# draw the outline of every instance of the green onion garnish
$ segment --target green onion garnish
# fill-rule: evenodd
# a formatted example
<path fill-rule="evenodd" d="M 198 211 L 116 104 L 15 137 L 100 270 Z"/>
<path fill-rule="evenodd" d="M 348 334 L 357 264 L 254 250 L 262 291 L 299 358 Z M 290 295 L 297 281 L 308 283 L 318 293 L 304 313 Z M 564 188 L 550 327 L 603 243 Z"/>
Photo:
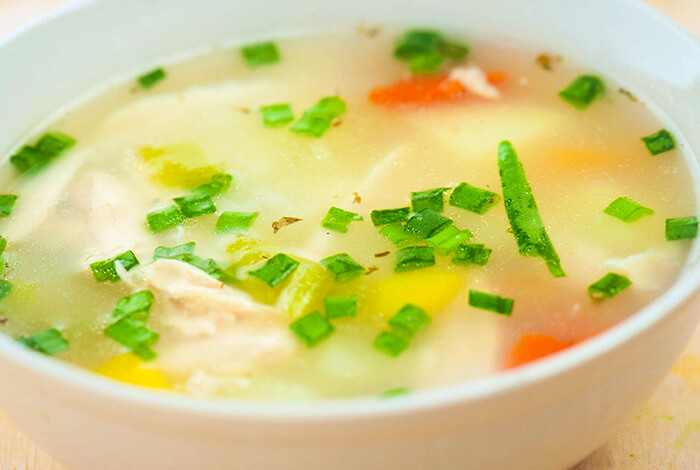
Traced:
<path fill-rule="evenodd" d="M 162 68 L 157 68 L 153 70 L 138 77 L 138 81 L 142 88 L 149 89 L 162 80 L 166 78 L 166 71 Z"/>
<path fill-rule="evenodd" d="M 0 217 L 5 217 L 10 215 L 18 197 L 18 196 L 10 194 L 2 194 L 0 197 Z"/>
<path fill-rule="evenodd" d="M 30 169 L 40 167 L 50 159 L 33 147 L 29 146 L 24 146 L 10 158 L 11 163 L 20 171 L 26 171 Z"/>
<path fill-rule="evenodd" d="M 511 299 L 495 295 L 474 290 L 469 290 L 469 298 L 468 302 L 470 306 L 481 309 L 490 311 L 507 316 L 511 315 L 514 305 L 514 301 Z"/>
<path fill-rule="evenodd" d="M 352 281 L 364 273 L 365 269 L 358 263 L 345 253 L 340 253 L 320 260 L 320 264 L 330 271 L 334 276 L 336 282 L 344 283 Z"/>
<path fill-rule="evenodd" d="M 331 207 L 327 213 L 321 224 L 324 228 L 342 233 L 348 233 L 348 225 L 353 221 L 362 221 L 363 217 L 356 213 L 348 211 L 335 207 Z"/>
<path fill-rule="evenodd" d="M 438 73 L 442 68 L 444 60 L 443 55 L 436 51 L 412 56 L 409 61 L 411 73 L 423 75 L 430 75 Z"/>
<path fill-rule="evenodd" d="M 0 280 L 0 300 L 4 299 L 11 291 L 13 287 L 13 285 L 8 281 L 4 280 Z"/>
<path fill-rule="evenodd" d="M 397 223 L 403 223 L 408 219 L 410 212 L 410 207 L 402 207 L 402 208 L 375 210 L 371 211 L 370 216 L 374 226 L 379 226 Z"/>
<path fill-rule="evenodd" d="M 254 270 L 249 271 L 248 275 L 256 278 L 262 281 L 271 287 L 275 287 L 284 281 L 298 266 L 299 262 L 283 253 L 278 253 L 270 259 L 266 261 L 264 265 Z"/>
<path fill-rule="evenodd" d="M 698 220 L 696 216 L 690 216 L 692 217 L 687 217 L 667 219 L 665 222 L 665 236 L 666 240 L 670 241 L 696 238 L 698 233 Z"/>
<path fill-rule="evenodd" d="M 148 225 L 153 233 L 157 233 L 178 225 L 182 224 L 185 219 L 184 216 L 178 207 L 173 205 L 165 208 L 152 211 L 148 213 L 146 217 Z"/>
<path fill-rule="evenodd" d="M 308 347 L 312 347 L 316 345 L 327 338 L 333 333 L 335 329 L 328 319 L 318 312 L 312 312 L 296 320 L 289 325 L 291 329 L 297 337 L 299 337 Z"/>
<path fill-rule="evenodd" d="M 173 200 L 184 217 L 189 218 L 193 218 L 213 213 L 216 211 L 216 207 L 210 196 L 200 193 L 195 193 L 190 195 L 173 198 Z"/>
<path fill-rule="evenodd" d="M 0 236 L 0 254 L 1 256 L 4 252 L 7 246 L 7 241 L 4 237 Z"/>
<path fill-rule="evenodd" d="M 646 136 L 641 139 L 644 143 L 652 155 L 657 155 L 671 150 L 675 148 L 675 142 L 672 134 L 665 129 L 661 129 L 653 134 Z"/>
<path fill-rule="evenodd" d="M 331 319 L 353 317 L 357 316 L 357 296 L 336 296 L 334 297 L 325 297 L 324 301 L 326 313 L 326 318 Z"/>
<path fill-rule="evenodd" d="M 388 324 L 392 329 L 407 338 L 412 338 L 419 331 L 426 326 L 431 323 L 431 318 L 424 309 L 416 305 L 410 303 L 405 305 L 389 320 Z"/>
<path fill-rule="evenodd" d="M 387 225 L 380 230 L 379 234 L 381 235 L 390 241 L 395 245 L 398 246 L 404 242 L 410 240 L 416 240 L 421 239 L 417 235 L 407 232 L 402 225 Z"/>
<path fill-rule="evenodd" d="M 592 75 L 583 75 L 573 80 L 569 85 L 559 92 L 559 96 L 565 101 L 579 109 L 585 109 L 599 96 L 604 94 L 605 86 L 600 78 Z"/>
<path fill-rule="evenodd" d="M 488 261 L 492 252 L 492 249 L 487 248 L 482 244 L 468 244 L 459 246 L 455 255 L 452 261 L 454 264 L 463 265 L 467 265 L 474 264 L 482 266 L 487 264 Z"/>
<path fill-rule="evenodd" d="M 108 281 L 115 282 L 121 279 L 120 278 L 116 269 L 116 263 L 119 262 L 127 272 L 140 264 L 133 251 L 130 250 L 115 257 L 102 261 L 95 262 L 90 264 L 90 267 L 95 278 L 99 282 L 104 282 Z"/>
<path fill-rule="evenodd" d="M 426 243 L 430 246 L 432 246 L 438 254 L 445 256 L 453 251 L 463 242 L 472 238 L 473 234 L 468 230 L 460 230 L 453 225 L 448 225 L 448 226 L 429 238 L 426 239 Z"/>
<path fill-rule="evenodd" d="M 443 41 L 442 34 L 436 31 L 416 29 L 417 30 L 410 30 L 396 40 L 394 52 L 395 57 L 404 60 L 408 60 L 414 56 L 426 54 L 432 52 L 437 49 L 438 45 Z"/>
<path fill-rule="evenodd" d="M 451 193 L 449 199 L 449 204 L 456 207 L 480 214 L 484 214 L 493 206 L 498 203 L 500 198 L 497 194 L 487 190 L 475 187 L 466 183 L 460 183 Z"/>
<path fill-rule="evenodd" d="M 420 238 L 427 238 L 433 236 L 448 225 L 452 224 L 452 220 L 431 209 L 424 209 L 414 214 L 409 218 L 404 227 L 405 231 L 414 235 Z"/>
<path fill-rule="evenodd" d="M 150 310 L 155 299 L 154 294 L 149 290 L 143 290 L 122 298 L 118 301 L 111 315 L 111 321 L 115 322 L 123 318 L 128 316 L 136 320 L 145 321 L 148 317 Z"/>
<path fill-rule="evenodd" d="M 247 232 L 259 214 L 258 212 L 242 212 L 226 211 L 221 214 L 218 219 L 216 225 L 215 233 L 228 233 L 233 231 L 242 232 Z"/>
<path fill-rule="evenodd" d="M 642 205 L 626 197 L 618 197 L 604 209 L 604 213 L 608 214 L 625 222 L 633 222 L 645 216 L 650 216 L 654 214 L 653 210 Z"/>
<path fill-rule="evenodd" d="M 158 340 L 159 335 L 148 328 L 144 323 L 129 316 L 126 316 L 108 327 L 105 331 L 105 335 L 113 339 L 128 349 L 134 354 L 145 361 L 155 360 L 156 354 L 150 347 Z"/>
<path fill-rule="evenodd" d="M 437 51 L 441 54 L 446 58 L 456 60 L 460 60 L 464 58 L 469 53 L 469 49 L 466 45 L 454 42 L 447 41 L 443 41 L 437 45 Z"/>
<path fill-rule="evenodd" d="M 303 135 L 315 137 L 321 137 L 330 127 L 334 119 L 336 119 L 346 112 L 347 106 L 345 102 L 340 98 L 336 96 L 329 96 L 322 99 L 313 106 L 305 111 L 300 119 L 290 128 L 294 132 Z"/>
<path fill-rule="evenodd" d="M 633 283 L 626 276 L 610 272 L 602 278 L 588 287 L 588 294 L 595 300 L 602 300 L 611 298 L 615 296 L 620 292 L 627 288 Z"/>
<path fill-rule="evenodd" d="M 54 131 L 43 135 L 34 146 L 24 146 L 16 153 L 11 157 L 10 161 L 19 171 L 25 171 L 38 168 L 44 165 L 70 147 L 75 144 L 76 140 L 72 137 L 57 131 Z"/>
<path fill-rule="evenodd" d="M 411 246 L 399 250 L 396 255 L 394 271 L 398 273 L 435 266 L 435 259 L 434 250 L 432 247 L 424 246 Z"/>
<path fill-rule="evenodd" d="M 407 387 L 397 387 L 390 389 L 386 390 L 380 394 L 380 398 L 390 398 L 403 395 L 410 393 L 410 389 Z"/>
<path fill-rule="evenodd" d="M 170 258 L 171 259 L 187 263 L 203 271 L 210 276 L 224 283 L 232 283 L 236 281 L 234 277 L 226 271 L 224 271 L 214 259 L 208 258 L 205 259 L 190 253 L 185 253 L 183 254 L 176 255 Z"/>
<path fill-rule="evenodd" d="M 69 346 L 68 342 L 63 336 L 60 331 L 54 328 L 53 328 L 40 332 L 36 333 L 30 336 L 25 336 L 16 340 L 19 343 L 33 350 L 48 355 L 52 355 L 67 350 Z"/>
<path fill-rule="evenodd" d="M 179 256 L 187 254 L 194 254 L 195 246 L 195 242 L 189 242 L 187 243 L 170 248 L 170 247 L 159 246 L 155 250 L 153 258 L 154 260 L 163 259 L 174 259 Z"/>
<path fill-rule="evenodd" d="M 294 120 L 294 115 L 291 106 L 288 104 L 274 104 L 272 105 L 264 106 L 260 108 L 264 127 L 273 128 L 283 127 Z"/>
<path fill-rule="evenodd" d="M 396 58 L 409 62 L 413 73 L 422 74 L 431 74 L 439 71 L 443 63 L 444 59 L 452 59 L 459 60 L 463 58 L 468 54 L 469 50 L 467 46 L 459 43 L 448 41 L 443 38 L 442 34 L 436 31 L 419 29 L 407 31 L 405 34 L 398 38 L 395 44 L 394 55 Z"/>
<path fill-rule="evenodd" d="M 219 173 L 214 175 L 213 174 L 211 181 L 196 188 L 192 192 L 193 195 L 207 196 L 213 198 L 222 194 L 228 190 L 233 180 L 232 175 L 225 173 Z"/>
<path fill-rule="evenodd" d="M 407 349 L 409 345 L 409 341 L 403 337 L 393 332 L 383 331 L 376 338 L 373 344 L 374 348 L 393 357 L 398 357 L 401 353 Z"/>
<path fill-rule="evenodd" d="M 256 68 L 261 66 L 274 64 L 280 62 L 280 55 L 276 45 L 274 42 L 266 41 L 268 42 L 260 42 L 242 47 L 241 52 L 246 61 L 249 68 Z"/>
<path fill-rule="evenodd" d="M 411 208 L 413 212 L 418 212 L 426 208 L 438 212 L 442 212 L 444 209 L 444 193 L 450 189 L 448 188 L 438 188 L 416 192 L 411 192 Z"/>
<path fill-rule="evenodd" d="M 504 141 L 499 144 L 498 157 L 498 165 L 505 207 L 508 218 L 519 248 L 520 254 L 526 256 L 538 256 L 543 258 L 550 273 L 555 277 L 564 277 L 565 273 L 561 267 L 560 260 L 548 236 L 540 215 L 523 167 L 512 144 L 508 141 Z"/>

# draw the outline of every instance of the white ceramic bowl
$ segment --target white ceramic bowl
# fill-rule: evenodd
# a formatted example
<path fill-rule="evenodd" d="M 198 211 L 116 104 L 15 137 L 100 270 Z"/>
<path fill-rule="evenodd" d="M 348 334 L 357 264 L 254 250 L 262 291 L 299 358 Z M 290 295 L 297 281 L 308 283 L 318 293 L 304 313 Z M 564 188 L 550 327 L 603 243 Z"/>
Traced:
<path fill-rule="evenodd" d="M 0 407 L 48 452 L 74 470 L 358 469 L 565 469 L 601 445 L 617 425 L 632 415 L 669 370 L 697 323 L 698 311 L 689 304 L 700 283 L 697 246 L 681 278 L 666 294 L 631 318 L 590 341 L 550 359 L 484 379 L 381 401 L 373 398 L 300 404 L 198 401 L 119 386 L 71 366 L 25 350 L 7 338 L 0 338 Z M 687 139 L 679 143 L 687 150 L 700 151 L 700 47 L 686 32 L 643 4 L 628 0 L 488 0 L 183 0 L 100 0 L 77 3 L 45 18 L 0 43 L 0 149 L 7 150 L 53 112 L 116 77 L 131 77 L 167 57 L 215 43 L 342 27 L 350 28 L 359 23 L 433 26 L 452 31 L 516 40 L 579 58 L 612 75 L 663 110 Z M 698 182 L 697 162 L 693 158 L 690 166 Z"/>

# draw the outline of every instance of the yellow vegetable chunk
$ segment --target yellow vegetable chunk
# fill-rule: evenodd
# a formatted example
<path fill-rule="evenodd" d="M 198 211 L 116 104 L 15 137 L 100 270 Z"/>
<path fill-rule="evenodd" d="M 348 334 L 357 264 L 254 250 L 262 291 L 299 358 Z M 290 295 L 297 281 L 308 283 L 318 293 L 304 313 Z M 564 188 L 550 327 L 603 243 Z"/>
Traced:
<path fill-rule="evenodd" d="M 136 154 L 153 169 L 152 176 L 156 181 L 165 186 L 170 187 L 192 188 L 209 182 L 213 175 L 222 171 L 217 167 L 208 163 L 205 154 L 198 144 L 185 142 L 163 146 L 158 148 L 145 147 L 140 149 Z"/>
<path fill-rule="evenodd" d="M 170 386 L 158 371 L 151 369 L 142 368 L 142 361 L 136 356 L 131 353 L 126 353 L 115 357 L 107 362 L 97 367 L 96 372 L 100 374 L 125 383 L 155 389 L 170 389 Z"/>

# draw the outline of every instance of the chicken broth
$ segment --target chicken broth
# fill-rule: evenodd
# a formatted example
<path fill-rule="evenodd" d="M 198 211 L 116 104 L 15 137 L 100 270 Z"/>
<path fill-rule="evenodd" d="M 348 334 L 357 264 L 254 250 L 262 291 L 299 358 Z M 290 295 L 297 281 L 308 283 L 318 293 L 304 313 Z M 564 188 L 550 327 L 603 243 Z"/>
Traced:
<path fill-rule="evenodd" d="M 477 40 L 468 48 L 451 36 L 423 30 L 397 34 L 365 28 L 362 33 L 288 39 L 211 52 L 143 75 L 62 114 L 3 163 L 0 232 L 5 240 L 0 331 L 37 350 L 127 383 L 197 396 L 289 400 L 388 395 L 463 381 L 524 364 L 577 344 L 617 323 L 660 295 L 675 281 L 697 230 L 694 190 L 681 149 L 649 106 L 612 80 L 571 59 Z"/>

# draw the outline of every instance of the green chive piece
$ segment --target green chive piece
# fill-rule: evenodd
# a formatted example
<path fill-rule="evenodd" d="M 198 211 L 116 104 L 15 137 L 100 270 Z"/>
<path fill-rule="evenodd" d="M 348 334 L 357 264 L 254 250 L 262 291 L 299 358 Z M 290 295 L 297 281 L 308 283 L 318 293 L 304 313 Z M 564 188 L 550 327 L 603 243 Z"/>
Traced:
<path fill-rule="evenodd" d="M 499 144 L 498 157 L 498 165 L 505 207 L 510 224 L 518 245 L 520 254 L 526 256 L 539 256 L 544 260 L 549 271 L 555 277 L 564 277 L 565 273 L 561 267 L 560 260 L 548 236 L 536 204 L 533 194 L 523 167 L 512 144 L 508 141 L 504 141 Z"/>
<path fill-rule="evenodd" d="M 4 237 L 0 236 L 0 254 L 1 256 L 4 252 L 7 246 L 7 241 Z"/>
<path fill-rule="evenodd" d="M 173 198 L 173 200 L 185 218 L 193 218 L 213 213 L 216 211 L 216 206 L 210 197 L 201 193 L 195 193 L 190 195 Z"/>
<path fill-rule="evenodd" d="M 418 75 L 432 75 L 438 73 L 442 68 L 444 60 L 443 55 L 436 51 L 427 53 L 411 56 L 409 63 L 411 72 Z"/>
<path fill-rule="evenodd" d="M 398 273 L 403 272 L 430 267 L 435 265 L 435 261 L 434 248 L 427 246 L 410 246 L 399 250 L 396 255 L 394 271 Z"/>
<path fill-rule="evenodd" d="M 156 353 L 152 350 L 151 346 L 159 339 L 159 335 L 151 330 L 142 322 L 129 316 L 125 316 L 115 323 L 111 325 L 104 331 L 105 335 L 113 339 L 120 344 L 124 346 L 141 359 L 148 361 L 155 359 Z"/>
<path fill-rule="evenodd" d="M 155 250 L 153 258 L 154 260 L 163 259 L 173 259 L 179 256 L 187 254 L 194 255 L 195 246 L 195 242 L 189 242 L 171 248 L 163 246 L 158 246 Z"/>
<path fill-rule="evenodd" d="M 51 158 L 58 156 L 64 151 L 71 147 L 76 143 L 76 139 L 59 131 L 54 131 L 45 134 L 39 139 L 34 148 L 41 153 L 50 157 Z"/>
<path fill-rule="evenodd" d="M 411 208 L 413 212 L 418 212 L 424 209 L 430 209 L 436 212 L 442 212 L 444 209 L 444 193 L 451 188 L 437 188 L 411 193 Z"/>
<path fill-rule="evenodd" d="M 280 55 L 277 47 L 274 42 L 267 41 L 252 44 L 242 47 L 241 51 L 243 56 L 246 61 L 249 68 L 256 68 L 261 66 L 274 64 L 280 62 Z"/>
<path fill-rule="evenodd" d="M 614 297 L 619 293 L 633 284 L 626 276 L 610 272 L 588 287 L 588 294 L 595 300 L 602 300 Z"/>
<path fill-rule="evenodd" d="M 466 183 L 460 183 L 451 193 L 449 199 L 449 204 L 453 206 L 483 215 L 492 207 L 497 204 L 500 198 L 496 193 L 475 187 Z"/>
<path fill-rule="evenodd" d="M 134 253 L 130 250 L 115 257 L 102 261 L 96 262 L 89 264 L 95 279 L 99 282 L 105 282 L 107 281 L 114 282 L 121 280 L 116 269 L 116 263 L 119 262 L 127 272 L 140 264 Z"/>
<path fill-rule="evenodd" d="M 254 270 L 249 271 L 248 275 L 256 278 L 262 281 L 271 287 L 275 287 L 284 281 L 298 266 L 299 262 L 283 253 L 278 253 L 270 259 L 266 261 L 264 265 Z"/>
<path fill-rule="evenodd" d="M 414 60 L 419 57 L 423 57 L 435 55 L 441 58 L 459 60 L 464 58 L 469 53 L 469 48 L 465 45 L 450 41 L 445 40 L 442 34 L 436 31 L 422 29 L 408 30 L 405 34 L 398 38 L 395 44 L 394 55 L 396 58 L 410 62 L 413 73 L 421 73 L 421 70 L 415 71 L 413 67 Z"/>
<path fill-rule="evenodd" d="M 148 225 L 153 233 L 158 233 L 175 226 L 182 224 L 186 219 L 178 207 L 173 205 L 165 208 L 152 211 L 148 213 L 146 217 Z"/>
<path fill-rule="evenodd" d="M 23 337 L 16 340 L 19 343 L 33 350 L 48 355 L 52 355 L 67 350 L 69 346 L 68 342 L 63 336 L 60 331 L 54 328 L 53 328 L 40 332 L 36 333 L 30 336 Z"/>
<path fill-rule="evenodd" d="M 409 341 L 403 337 L 393 332 L 383 331 L 376 338 L 373 344 L 374 348 L 393 357 L 397 357 L 407 349 L 409 345 Z"/>
<path fill-rule="evenodd" d="M 510 316 L 513 310 L 514 302 L 512 299 L 495 295 L 474 290 L 469 290 L 469 298 L 468 302 L 470 306 L 481 309 L 497 313 L 506 316 Z"/>
<path fill-rule="evenodd" d="M 452 224 L 452 220 L 431 209 L 424 209 L 412 215 L 405 224 L 404 229 L 407 232 L 415 235 L 420 238 L 428 238 L 434 235 L 448 225 Z"/>
<path fill-rule="evenodd" d="M 240 232 L 247 232 L 259 214 L 258 212 L 242 212 L 226 211 L 221 214 L 218 219 L 216 225 L 215 233 L 227 233 L 235 231 Z"/>
<path fill-rule="evenodd" d="M 618 197 L 604 209 L 604 213 L 608 214 L 625 222 L 633 222 L 645 216 L 650 216 L 654 214 L 653 210 L 642 205 L 626 197 Z"/>
<path fill-rule="evenodd" d="M 467 56 L 469 49 L 466 45 L 448 41 L 443 41 L 437 45 L 437 51 L 444 57 L 450 59 L 456 60 L 460 60 Z"/>
<path fill-rule="evenodd" d="M 153 70 L 142 75 L 138 77 L 138 81 L 142 88 L 147 89 L 151 88 L 159 82 L 166 78 L 166 71 L 162 68 L 157 68 Z"/>
<path fill-rule="evenodd" d="M 213 198 L 222 194 L 228 190 L 233 180 L 232 175 L 224 173 L 219 173 L 214 175 L 213 174 L 211 181 L 196 188 L 192 192 L 193 195 L 207 196 Z"/>
<path fill-rule="evenodd" d="M 49 159 L 48 157 L 33 147 L 29 146 L 24 146 L 10 158 L 11 163 L 20 171 L 24 172 L 33 168 L 37 168 L 45 164 Z"/>
<path fill-rule="evenodd" d="M 203 271 L 210 276 L 224 283 L 235 283 L 236 279 L 230 274 L 221 268 L 219 264 L 214 260 L 210 258 L 205 259 L 190 253 L 183 253 L 181 254 L 175 255 L 170 258 L 171 259 L 187 263 Z"/>
<path fill-rule="evenodd" d="M 584 75 L 575 79 L 568 85 L 564 89 L 559 92 L 559 96 L 565 101 L 578 109 L 585 109 L 599 96 L 603 95 L 605 91 L 605 87 L 602 81 L 599 77 L 590 75 Z"/>
<path fill-rule="evenodd" d="M 325 118 L 310 116 L 304 114 L 291 128 L 292 131 L 298 134 L 316 137 L 321 137 L 331 126 L 331 121 Z"/>
<path fill-rule="evenodd" d="M 406 395 L 410 393 L 410 389 L 407 387 L 397 387 L 390 389 L 386 390 L 380 394 L 380 398 L 391 398 L 403 395 Z"/>
<path fill-rule="evenodd" d="M 412 338 L 419 331 L 426 326 L 431 323 L 431 318 L 424 309 L 416 305 L 408 303 L 403 306 L 389 321 L 388 324 L 395 332 L 399 332 L 408 338 Z"/>
<path fill-rule="evenodd" d="M 145 321 L 148 317 L 150 310 L 155 299 L 154 294 L 149 290 L 143 290 L 122 298 L 118 301 L 111 315 L 111 320 L 114 322 L 122 319 L 127 316 L 140 321 Z"/>
<path fill-rule="evenodd" d="M 430 246 L 433 247 L 438 254 L 445 256 L 453 251 L 462 243 L 472 238 L 473 234 L 468 230 L 460 230 L 453 225 L 449 225 L 437 233 L 426 239 L 426 243 Z"/>
<path fill-rule="evenodd" d="M 675 141 L 671 133 L 665 129 L 662 129 L 641 139 L 653 156 L 675 149 Z"/>
<path fill-rule="evenodd" d="M 285 126 L 294 120 L 293 110 L 289 104 L 274 104 L 261 107 L 260 110 L 264 126 L 270 128 L 277 128 Z"/>
<path fill-rule="evenodd" d="M 10 215 L 15 204 L 18 198 L 18 196 L 10 194 L 2 194 L 0 197 L 0 217 L 5 217 Z"/>
<path fill-rule="evenodd" d="M 344 283 L 352 281 L 364 273 L 365 268 L 351 258 L 347 253 L 340 253 L 320 260 L 320 264 L 333 274 L 336 282 Z"/>
<path fill-rule="evenodd" d="M 335 330 L 332 324 L 320 312 L 312 312 L 296 320 L 289 325 L 291 329 L 297 337 L 303 341 L 309 347 L 313 347 L 329 337 Z"/>
<path fill-rule="evenodd" d="M 321 137 L 330 127 L 334 119 L 336 119 L 346 112 L 347 108 L 345 101 L 335 95 L 323 98 L 313 106 L 305 111 L 302 116 L 290 129 L 295 133 L 315 137 Z"/>
<path fill-rule="evenodd" d="M 357 317 L 357 296 L 335 296 L 333 297 L 325 297 L 324 301 L 326 313 L 326 318 L 331 319 L 353 317 Z"/>
<path fill-rule="evenodd" d="M 347 233 L 349 224 L 354 221 L 362 221 L 363 217 L 356 213 L 348 211 L 346 211 L 336 207 L 331 207 L 328 211 L 325 217 L 321 223 L 321 226 L 327 229 L 343 233 Z"/>
<path fill-rule="evenodd" d="M 407 232 L 402 225 L 387 225 L 380 230 L 379 234 L 381 235 L 390 241 L 396 246 L 400 246 L 404 242 L 411 240 L 418 240 L 421 238 L 416 235 L 412 233 Z"/>
<path fill-rule="evenodd" d="M 453 264 L 462 265 L 467 265 L 474 264 L 482 266 L 486 265 L 492 252 L 492 249 L 487 248 L 482 244 L 467 244 L 459 246 L 455 255 L 452 261 Z"/>
<path fill-rule="evenodd" d="M 4 280 L 0 280 L 0 301 L 4 299 L 11 291 L 13 287 L 13 285 L 8 281 Z"/>
<path fill-rule="evenodd" d="M 665 236 L 666 240 L 671 241 L 696 238 L 698 234 L 698 220 L 696 216 L 690 216 L 692 217 L 687 217 L 667 219 L 665 222 Z"/>
<path fill-rule="evenodd" d="M 411 211 L 409 207 L 401 207 L 403 208 L 388 209 L 376 210 L 372 210 L 370 214 L 371 220 L 374 226 L 379 226 L 405 222 L 408 218 Z"/>

